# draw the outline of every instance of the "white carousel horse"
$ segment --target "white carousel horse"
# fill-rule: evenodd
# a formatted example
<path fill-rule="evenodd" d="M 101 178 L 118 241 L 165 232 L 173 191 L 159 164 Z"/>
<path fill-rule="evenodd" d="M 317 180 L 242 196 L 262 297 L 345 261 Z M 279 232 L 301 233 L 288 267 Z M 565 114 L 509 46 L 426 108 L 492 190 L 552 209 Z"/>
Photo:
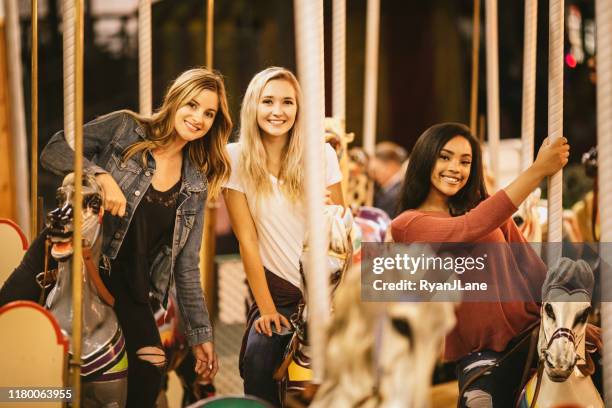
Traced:
<path fill-rule="evenodd" d="M 541 199 L 541 191 L 539 188 L 532 192 L 528 197 L 514 214 L 513 219 L 527 241 L 531 243 L 539 243 L 545 241 L 548 226 L 547 221 L 548 217 L 547 200 Z M 562 214 L 563 241 L 576 243 L 584 242 L 584 238 L 581 230 L 581 226 L 575 211 L 566 209 Z"/>
<path fill-rule="evenodd" d="M 531 378 L 524 389 L 519 403 L 521 408 L 535 407 L 542 408 L 552 408 L 557 406 L 572 405 L 593 408 L 603 408 L 604 404 L 588 373 L 588 369 L 585 340 L 586 325 L 591 306 L 591 298 L 594 282 L 594 278 L 591 269 L 587 263 L 582 260 L 575 262 L 562 257 L 558 264 L 549 271 L 543 287 L 543 301 L 541 309 L 541 321 L 538 342 L 539 364 L 538 373 Z"/>
<path fill-rule="evenodd" d="M 114 299 L 102 282 L 97 268 L 101 257 L 103 202 L 102 191 L 92 176 L 83 176 L 83 221 L 82 228 L 83 250 L 83 260 L 77 260 L 83 264 L 82 283 L 83 292 L 82 296 L 83 312 L 81 359 L 82 399 L 83 406 L 125 406 L 127 394 L 127 354 L 125 350 L 125 340 L 112 306 Z M 72 275 L 73 249 L 72 245 L 73 217 L 72 199 L 74 192 L 74 174 L 70 173 L 65 178 L 57 193 L 58 207 L 48 214 L 47 225 L 49 229 L 48 238 L 52 244 L 51 255 L 58 261 L 57 280 L 55 286 L 48 295 L 45 306 L 52 312 L 58 322 L 63 334 L 70 339 L 72 335 Z"/>
<path fill-rule="evenodd" d="M 361 280 L 359 268 L 352 268 L 344 282 L 337 292 L 334 302 L 334 314 L 328 333 L 329 340 L 326 353 L 326 376 L 316 395 L 311 407 L 315 408 L 334 407 L 428 407 L 430 387 L 433 369 L 445 336 L 455 325 L 454 304 L 449 302 L 402 302 L 390 303 L 361 301 Z"/>

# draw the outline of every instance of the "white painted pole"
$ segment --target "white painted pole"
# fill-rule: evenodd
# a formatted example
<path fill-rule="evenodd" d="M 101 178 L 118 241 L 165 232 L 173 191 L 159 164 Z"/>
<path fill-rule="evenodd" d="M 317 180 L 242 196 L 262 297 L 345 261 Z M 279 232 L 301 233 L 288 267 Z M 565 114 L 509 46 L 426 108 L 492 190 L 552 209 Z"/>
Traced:
<path fill-rule="evenodd" d="M 522 103 L 522 118 L 521 129 L 522 149 L 521 158 L 522 162 L 521 167 L 524 171 L 533 163 L 534 145 L 535 107 L 536 85 L 536 62 L 537 40 L 537 14 L 538 0 L 525 0 L 524 45 L 523 76 Z"/>
<path fill-rule="evenodd" d="M 152 112 L 152 37 L 151 14 L 151 0 L 139 0 L 138 7 L 138 38 L 139 70 L 139 110 L 142 115 L 150 116 Z"/>
<path fill-rule="evenodd" d="M 71 0 L 62 0 L 62 7 L 63 46 L 63 74 L 64 96 L 64 131 L 65 139 L 72 149 L 74 149 L 74 119 L 75 77 L 75 15 L 74 2 Z"/>
<path fill-rule="evenodd" d="M 548 137 L 551 142 L 563 136 L 563 73 L 564 63 L 563 59 L 564 37 L 564 0 L 549 0 L 549 53 L 548 104 Z M 562 170 L 548 178 L 548 254 L 547 259 L 549 266 L 554 264 L 561 254 L 562 230 Z"/>
<path fill-rule="evenodd" d="M 605 301 L 612 291 L 612 261 L 610 253 L 610 246 L 612 242 L 612 184 L 611 180 L 612 176 L 612 0 L 596 0 L 596 20 L 597 28 L 596 32 L 597 60 L 597 120 L 599 203 L 601 235 L 600 251 L 602 255 L 601 271 L 603 300 L 601 304 L 602 330 L 604 347 L 602 351 L 603 355 L 604 400 L 606 406 L 612 406 L 612 303 Z"/>
<path fill-rule="evenodd" d="M 25 121 L 21 53 L 21 41 L 18 5 L 16 0 L 5 0 L 5 6 L 8 73 L 11 132 L 12 132 L 13 167 L 15 182 L 15 197 L 17 217 L 16 221 L 23 231 L 30 231 L 30 215 L 28 157 L 26 129 Z"/>
<path fill-rule="evenodd" d="M 339 118 L 343 121 L 346 121 L 346 0 L 333 0 L 332 23 L 332 116 Z"/>
<path fill-rule="evenodd" d="M 324 192 L 324 170 L 320 164 L 320 159 L 324 154 L 323 136 L 324 128 L 324 96 L 322 92 L 324 62 L 322 58 L 323 23 L 323 0 L 295 0 L 295 19 L 296 49 L 298 73 L 304 94 L 303 105 L 301 109 L 305 145 L 305 165 L 306 171 L 305 186 L 307 209 L 308 247 L 308 267 L 305 272 L 307 281 L 309 305 L 309 338 L 312 350 L 313 383 L 321 383 L 324 371 L 325 339 L 325 327 L 329 317 L 329 291 L 327 277 L 321 271 L 325 270 L 324 259 L 327 244 L 324 234 L 323 200 Z"/>

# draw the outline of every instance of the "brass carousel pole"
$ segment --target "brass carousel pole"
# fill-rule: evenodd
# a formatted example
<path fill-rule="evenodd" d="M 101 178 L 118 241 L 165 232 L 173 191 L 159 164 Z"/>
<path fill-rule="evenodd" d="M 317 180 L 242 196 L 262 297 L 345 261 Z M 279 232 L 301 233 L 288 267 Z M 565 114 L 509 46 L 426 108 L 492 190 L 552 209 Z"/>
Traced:
<path fill-rule="evenodd" d="M 205 295 L 207 307 L 212 318 L 216 313 L 214 297 L 215 291 L 214 260 L 216 245 L 216 237 L 215 230 L 218 201 L 209 198 L 206 205 L 203 232 L 203 236 L 202 245 L 200 251 L 200 265 L 201 281 Z M 206 23 L 205 55 L 207 68 L 213 69 L 213 38 L 214 16 L 214 0 L 207 0 Z"/>
<path fill-rule="evenodd" d="M 479 67 L 480 30 L 480 0 L 474 0 L 473 20 L 472 57 L 471 86 L 470 122 L 470 129 L 474 137 L 478 135 L 477 127 L 478 99 Z"/>
<path fill-rule="evenodd" d="M 32 38 L 31 49 L 31 173 L 30 196 L 30 240 L 32 241 L 38 234 L 38 224 L 37 220 L 38 210 L 37 206 L 38 200 L 37 196 L 38 178 L 38 77 L 38 4 L 37 0 L 31 0 L 31 34 Z"/>
<path fill-rule="evenodd" d="M 380 18 L 380 0 L 367 0 L 366 23 L 365 67 L 364 94 L 363 125 L 363 147 L 369 158 L 373 157 L 375 153 L 376 133 L 377 101 L 378 77 L 379 44 Z M 367 206 L 373 205 L 374 189 L 374 184 L 372 180 L 368 183 Z"/>
<path fill-rule="evenodd" d="M 73 391 L 73 407 L 78 408 L 80 404 L 81 386 L 81 356 L 82 324 L 82 272 L 83 268 L 82 257 L 82 239 L 81 235 L 82 221 L 82 186 L 83 124 L 83 0 L 74 0 L 74 121 L 73 125 L 74 133 L 74 157 L 75 191 L 73 199 L 74 220 L 73 245 L 74 249 L 72 266 L 73 294 L 72 356 L 70 361 L 71 371 L 71 380 Z"/>

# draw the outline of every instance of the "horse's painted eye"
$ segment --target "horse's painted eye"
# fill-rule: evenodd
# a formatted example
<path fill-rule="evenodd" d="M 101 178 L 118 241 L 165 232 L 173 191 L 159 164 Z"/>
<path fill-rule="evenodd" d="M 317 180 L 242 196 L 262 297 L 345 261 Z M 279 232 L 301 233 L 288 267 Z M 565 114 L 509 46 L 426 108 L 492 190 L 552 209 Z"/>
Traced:
<path fill-rule="evenodd" d="M 545 311 L 548 317 L 554 320 L 555 319 L 555 315 L 553 309 L 551 305 L 547 303 L 545 306 Z"/>
<path fill-rule="evenodd" d="M 399 333 L 404 336 L 408 338 L 412 338 L 412 330 L 410 324 L 404 319 L 397 318 L 393 318 L 391 322 L 394 329 Z"/>
<path fill-rule="evenodd" d="M 57 207 L 62 207 L 64 203 L 66 200 L 66 195 L 64 191 L 61 188 L 56 191 L 56 201 Z"/>
<path fill-rule="evenodd" d="M 576 317 L 574 321 L 574 327 L 580 324 L 583 324 L 587 322 L 591 309 L 592 308 L 588 307 L 582 312 L 578 315 Z"/>
<path fill-rule="evenodd" d="M 97 194 L 89 194 L 91 195 L 84 196 L 83 199 L 83 208 L 92 208 L 96 213 L 99 211 L 101 204 L 101 197 Z"/>
<path fill-rule="evenodd" d="M 514 221 L 517 226 L 520 227 L 524 222 L 524 220 L 522 216 L 520 215 L 514 215 L 513 218 Z"/>

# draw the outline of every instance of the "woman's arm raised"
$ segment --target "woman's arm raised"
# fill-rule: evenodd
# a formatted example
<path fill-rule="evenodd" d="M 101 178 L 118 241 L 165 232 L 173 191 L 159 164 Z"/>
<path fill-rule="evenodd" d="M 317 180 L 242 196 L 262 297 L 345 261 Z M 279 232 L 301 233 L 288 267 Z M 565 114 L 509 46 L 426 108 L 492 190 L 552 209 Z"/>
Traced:
<path fill-rule="evenodd" d="M 256 228 L 244 193 L 231 189 L 225 189 L 223 194 L 230 218 L 233 230 L 238 239 L 240 252 L 248 282 L 260 312 L 261 317 L 254 323 L 257 332 L 272 336 L 272 323 L 276 324 L 276 329 L 280 331 L 282 326 L 290 327 L 289 323 L 285 317 L 277 311 L 267 284 L 265 273 L 259 252 L 258 238 Z"/>

